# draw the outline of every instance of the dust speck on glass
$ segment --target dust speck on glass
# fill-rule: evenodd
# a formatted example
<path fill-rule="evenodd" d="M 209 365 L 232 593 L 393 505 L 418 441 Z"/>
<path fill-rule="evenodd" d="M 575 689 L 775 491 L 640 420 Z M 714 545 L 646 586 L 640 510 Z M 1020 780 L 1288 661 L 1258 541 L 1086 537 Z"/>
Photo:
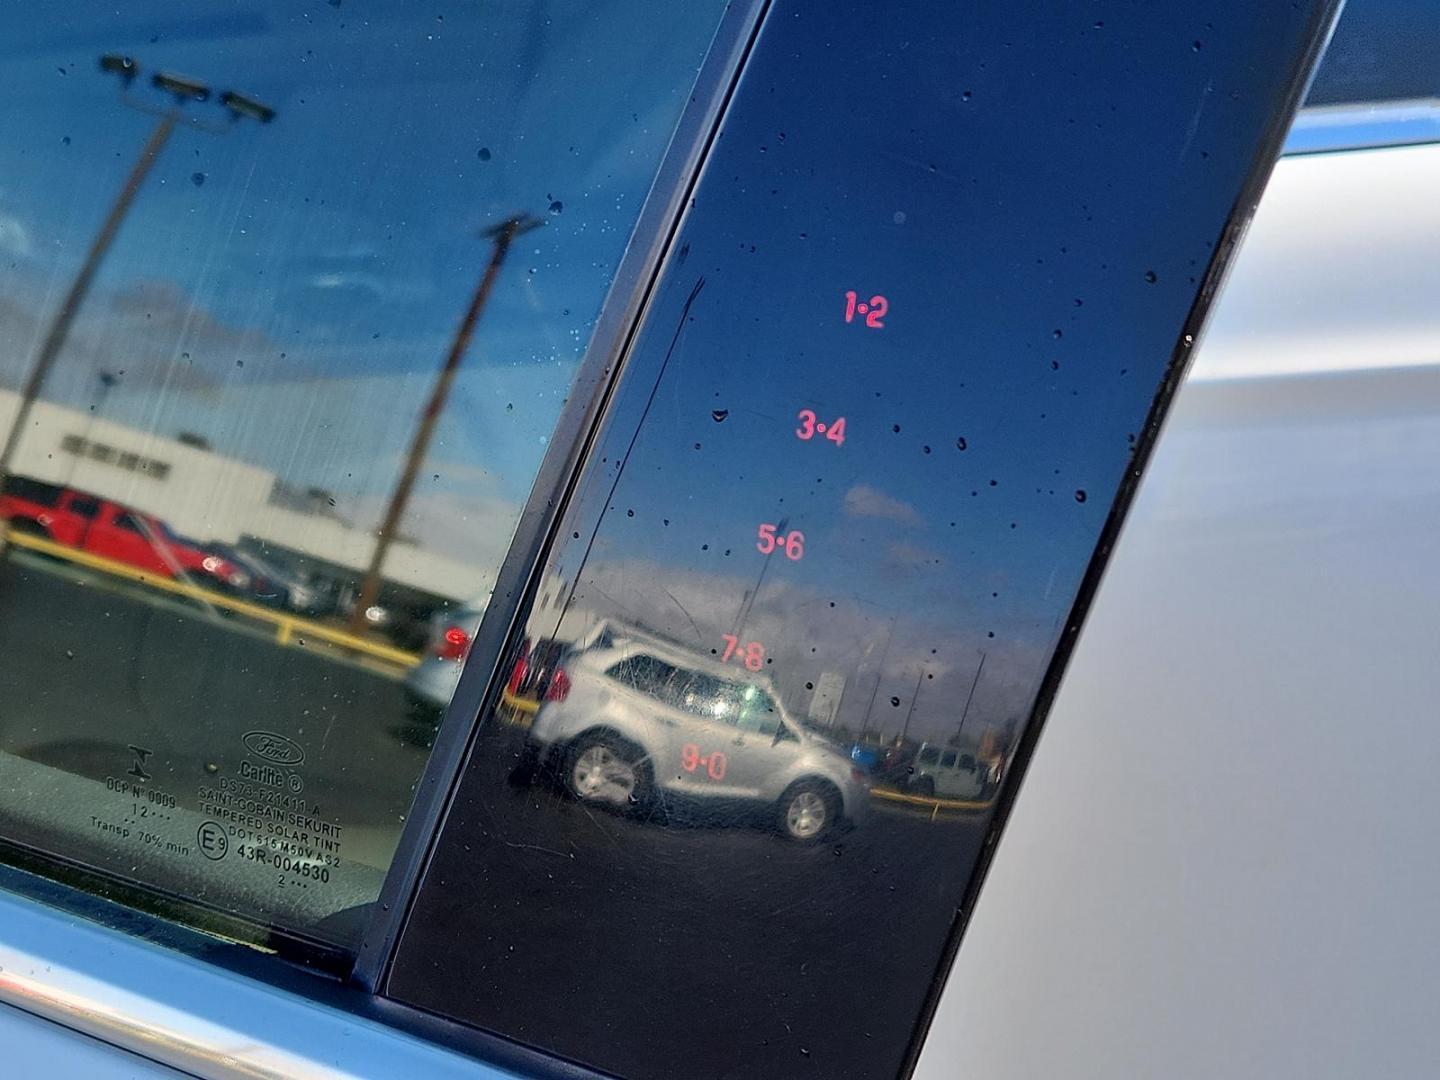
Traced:
<path fill-rule="evenodd" d="M 10 5 L 0 41 L 0 468 L 5 545 L 0 587 L 0 840 L 188 901 L 188 919 L 218 918 L 233 936 L 259 937 L 272 927 L 330 945 L 349 946 L 385 875 L 430 745 L 614 272 L 719 18 L 720 2 L 516 0 L 495 4 L 306 4 L 272 1 L 110 4 L 82 0 L 61 7 Z"/>

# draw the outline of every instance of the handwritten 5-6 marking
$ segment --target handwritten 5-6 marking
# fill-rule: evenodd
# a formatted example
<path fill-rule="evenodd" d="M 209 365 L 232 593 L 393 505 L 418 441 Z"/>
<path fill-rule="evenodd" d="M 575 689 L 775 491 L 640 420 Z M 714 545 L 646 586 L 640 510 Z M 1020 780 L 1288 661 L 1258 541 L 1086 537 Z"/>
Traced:
<path fill-rule="evenodd" d="M 808 441 L 818 434 L 839 445 L 844 445 L 846 418 L 841 417 L 829 422 L 819 421 L 815 412 L 810 409 L 803 409 L 797 415 L 800 425 L 794 432 L 800 440 Z"/>
<path fill-rule="evenodd" d="M 757 550 L 766 555 L 781 549 L 790 561 L 798 561 L 804 556 L 804 533 L 798 530 L 793 530 L 787 534 L 777 534 L 778 526 L 772 523 L 765 523 L 758 526 Z"/>

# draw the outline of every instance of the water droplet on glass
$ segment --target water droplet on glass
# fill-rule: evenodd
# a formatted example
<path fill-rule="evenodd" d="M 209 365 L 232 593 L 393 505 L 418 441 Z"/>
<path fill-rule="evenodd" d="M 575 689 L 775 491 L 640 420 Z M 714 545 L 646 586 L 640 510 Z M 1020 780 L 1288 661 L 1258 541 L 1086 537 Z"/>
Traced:
<path fill-rule="evenodd" d="M 968 442 L 963 436 L 956 439 L 956 448 L 961 451 L 968 449 Z"/>
<path fill-rule="evenodd" d="M 1152 270 L 1147 270 L 1144 275 L 1144 280 L 1148 283 L 1153 284 L 1158 282 L 1158 275 Z"/>
<path fill-rule="evenodd" d="M 1063 331 L 1058 328 L 1052 331 L 1052 339 L 1059 340 L 1063 338 Z"/>
<path fill-rule="evenodd" d="M 900 703 L 900 699 L 896 696 L 892 696 L 890 700 L 892 707 L 899 707 Z"/>
<path fill-rule="evenodd" d="M 193 173 L 192 174 L 191 179 L 193 184 L 197 187 L 202 187 L 206 180 L 206 173 L 198 171 Z"/>
<path fill-rule="evenodd" d="M 477 152 L 478 159 L 483 162 L 489 162 L 492 158 L 492 153 L 488 147 L 482 147 Z"/>
<path fill-rule="evenodd" d="M 718 423 L 722 422 L 728 417 L 729 413 L 727 409 L 716 409 L 712 411 L 712 419 Z"/>
<path fill-rule="evenodd" d="M 563 210 L 563 202 L 556 200 L 549 203 L 549 212 L 554 215 L 559 215 Z"/>
<path fill-rule="evenodd" d="M 897 225 L 903 225 L 907 219 L 905 212 L 896 210 L 892 216 L 893 222 Z"/>
<path fill-rule="evenodd" d="M 1087 492 L 1083 489 L 1077 489 L 1074 493 L 1074 498 L 1079 503 L 1084 503 L 1088 499 Z"/>

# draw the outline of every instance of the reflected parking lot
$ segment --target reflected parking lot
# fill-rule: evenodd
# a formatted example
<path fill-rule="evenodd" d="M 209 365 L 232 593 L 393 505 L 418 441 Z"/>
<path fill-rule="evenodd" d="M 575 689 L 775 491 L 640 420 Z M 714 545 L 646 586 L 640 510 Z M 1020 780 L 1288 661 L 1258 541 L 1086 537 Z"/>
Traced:
<path fill-rule="evenodd" d="M 611 1068 L 651 1076 L 648 1046 L 670 1044 L 677 1029 L 724 1058 L 708 1064 L 707 1074 L 743 1076 L 797 1058 L 822 1075 L 883 1075 L 892 1066 L 897 1047 L 881 1039 L 853 1039 L 856 1002 L 876 1033 L 905 1027 L 919 1008 L 923 985 L 912 976 L 934 967 L 933 941 L 948 932 L 952 913 L 916 901 L 960 889 L 983 838 L 984 812 L 944 813 L 877 800 L 863 827 L 835 832 L 820 843 L 795 843 L 768 822 L 692 804 L 672 814 L 601 812 L 557 783 L 515 784 L 512 773 L 525 763 L 528 729 L 513 713 L 491 717 L 474 745 L 473 776 L 494 794 L 481 807 L 461 810 L 475 826 L 468 856 L 473 885 L 452 903 L 477 908 L 491 930 L 484 941 L 466 944 L 472 992 L 490 1002 L 486 1016 L 523 1038 L 537 1039 L 575 1030 L 566 1019 L 579 986 L 594 1013 L 586 1031 L 624 1022 L 628 1038 L 604 1049 Z M 678 994 L 648 993 L 657 973 L 688 990 Z M 767 957 L 762 971 L 734 965 L 753 950 Z M 740 994 L 733 981 L 753 973 Z M 582 1057 L 591 1051 L 573 1044 L 568 1051 Z M 644 1009 L 632 1007 L 635 994 L 644 996 Z"/>

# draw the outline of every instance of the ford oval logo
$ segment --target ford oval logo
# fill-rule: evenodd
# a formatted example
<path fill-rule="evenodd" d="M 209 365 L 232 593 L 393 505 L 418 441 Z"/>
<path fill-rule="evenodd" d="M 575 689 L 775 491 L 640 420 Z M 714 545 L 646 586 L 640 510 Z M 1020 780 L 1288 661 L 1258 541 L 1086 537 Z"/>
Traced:
<path fill-rule="evenodd" d="M 248 749 L 258 756 L 274 763 L 282 765 L 296 765 L 305 761 L 305 754 L 300 745 L 285 736 L 260 730 L 245 733 L 243 740 Z"/>

